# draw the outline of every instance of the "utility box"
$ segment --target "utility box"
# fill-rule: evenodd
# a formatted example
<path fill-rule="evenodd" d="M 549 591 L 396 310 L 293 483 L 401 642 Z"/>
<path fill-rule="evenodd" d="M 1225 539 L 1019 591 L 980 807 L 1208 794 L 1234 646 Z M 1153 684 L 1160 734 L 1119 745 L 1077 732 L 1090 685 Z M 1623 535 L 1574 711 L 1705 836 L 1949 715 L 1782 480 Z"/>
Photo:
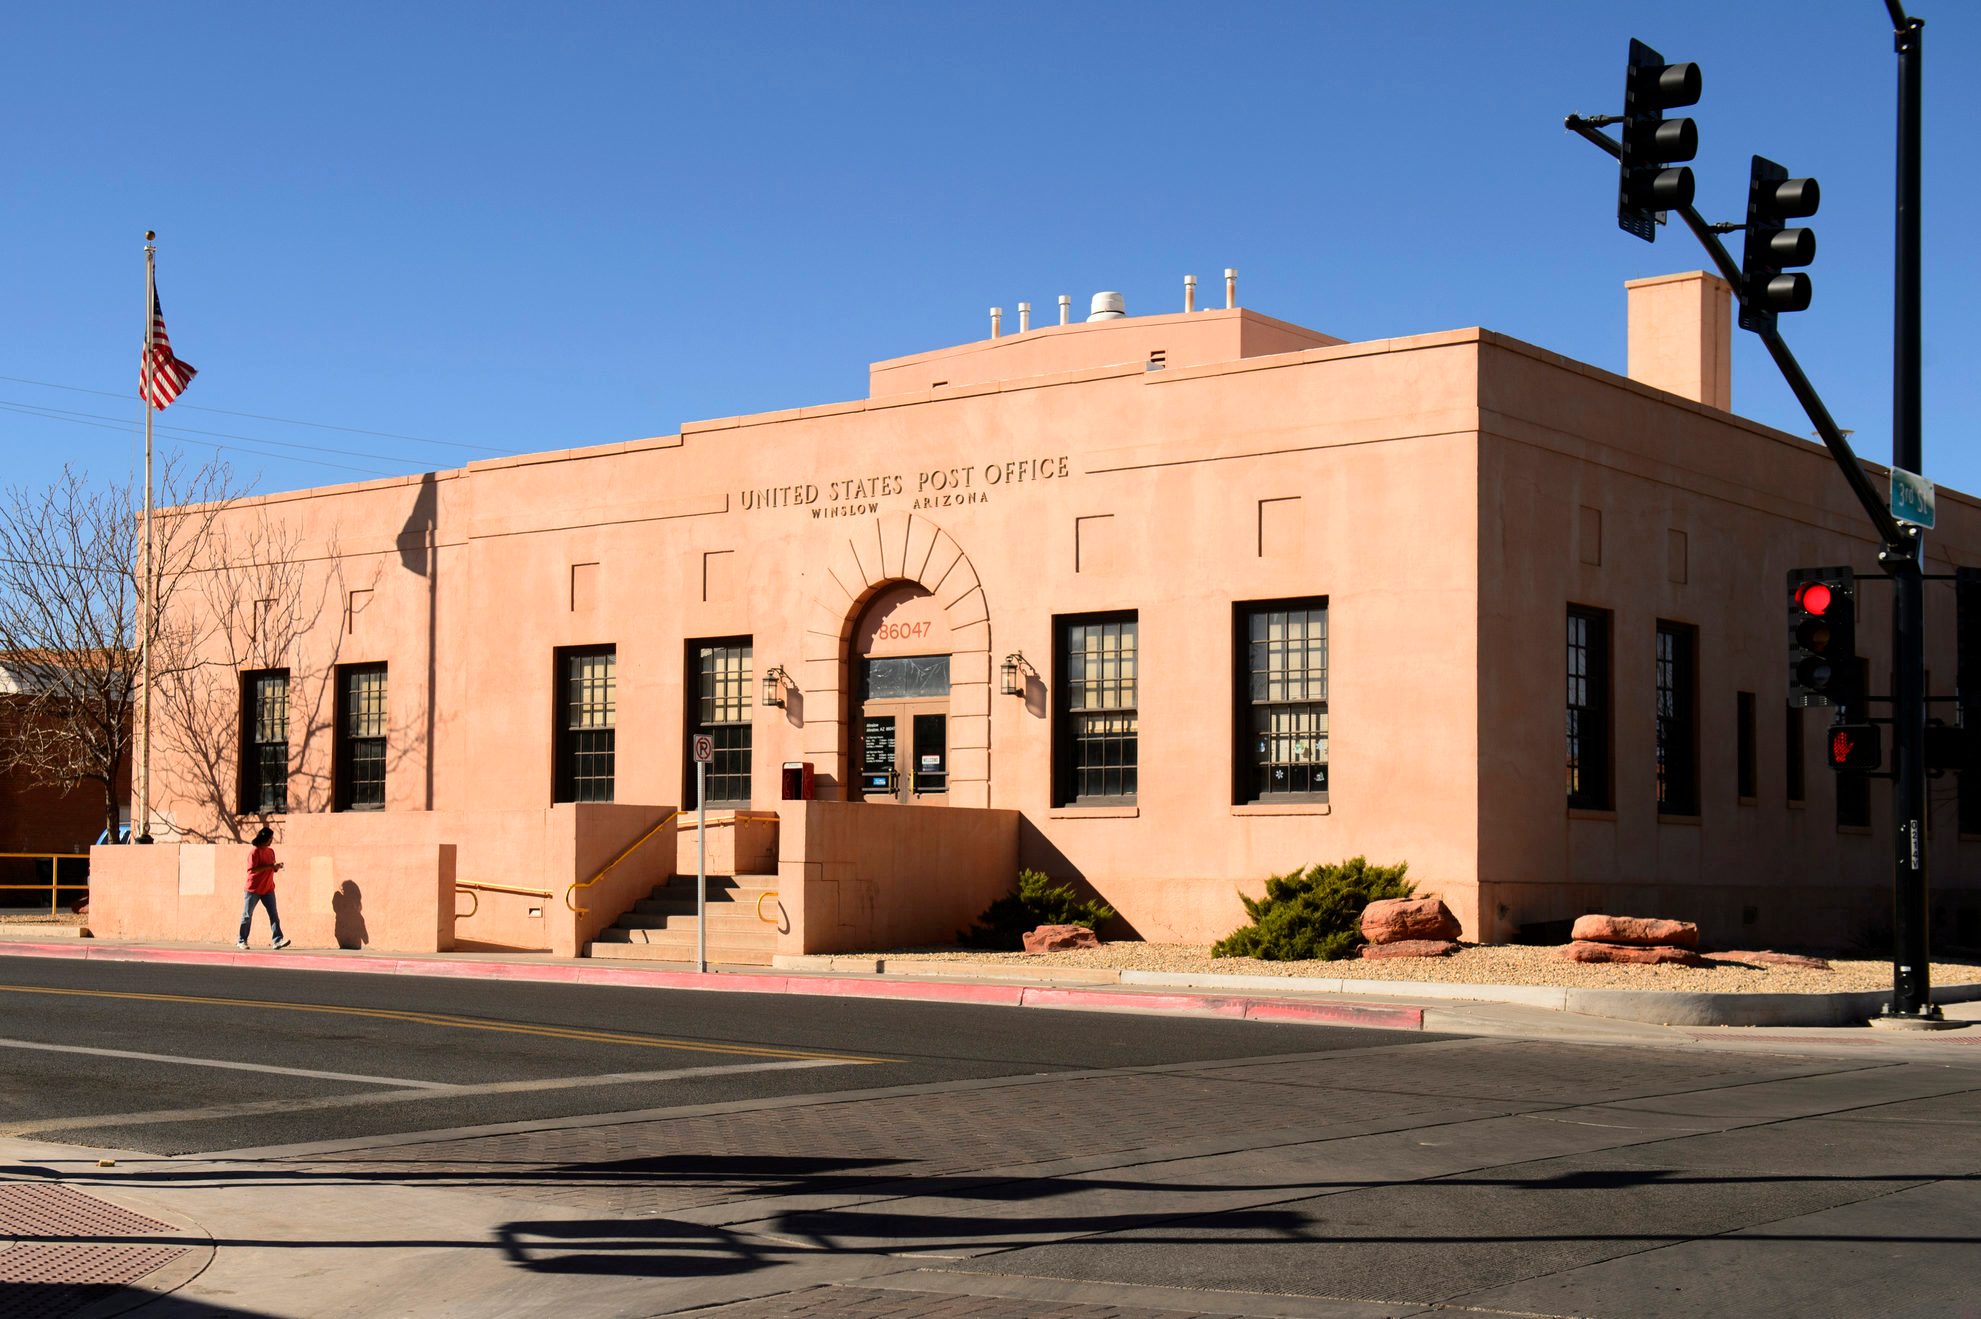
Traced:
<path fill-rule="evenodd" d="M 814 768 L 812 762 L 785 762 L 782 767 L 781 799 L 786 800 L 813 800 L 815 795 Z"/>

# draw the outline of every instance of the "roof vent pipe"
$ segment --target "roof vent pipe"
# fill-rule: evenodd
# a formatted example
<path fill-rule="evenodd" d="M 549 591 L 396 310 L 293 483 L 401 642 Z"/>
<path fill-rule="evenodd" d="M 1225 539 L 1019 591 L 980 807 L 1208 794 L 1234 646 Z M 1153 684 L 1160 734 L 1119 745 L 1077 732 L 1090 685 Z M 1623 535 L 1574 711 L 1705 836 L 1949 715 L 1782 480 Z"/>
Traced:
<path fill-rule="evenodd" d="M 1235 268 L 1225 268 L 1224 274 L 1226 289 L 1226 309 L 1232 309 L 1236 308 L 1235 291 L 1237 272 Z"/>
<path fill-rule="evenodd" d="M 1195 274 L 1184 276 L 1184 312 L 1189 313 L 1195 311 L 1195 303 L 1197 279 Z"/>
<path fill-rule="evenodd" d="M 1019 316 L 1019 333 L 1029 332 L 1030 326 L 1031 304 L 1027 301 L 1022 301 L 1017 304 Z"/>
<path fill-rule="evenodd" d="M 1123 294 L 1116 291 L 1097 292 L 1092 296 L 1090 314 L 1087 318 L 1088 322 L 1093 322 L 1124 318 L 1125 314 Z"/>
<path fill-rule="evenodd" d="M 990 308 L 991 330 L 991 339 L 1000 338 L 1002 308 L 994 306 Z"/>
<path fill-rule="evenodd" d="M 1069 324 L 1071 299 L 1069 295 L 1062 294 L 1058 296 L 1059 324 L 1063 326 Z"/>

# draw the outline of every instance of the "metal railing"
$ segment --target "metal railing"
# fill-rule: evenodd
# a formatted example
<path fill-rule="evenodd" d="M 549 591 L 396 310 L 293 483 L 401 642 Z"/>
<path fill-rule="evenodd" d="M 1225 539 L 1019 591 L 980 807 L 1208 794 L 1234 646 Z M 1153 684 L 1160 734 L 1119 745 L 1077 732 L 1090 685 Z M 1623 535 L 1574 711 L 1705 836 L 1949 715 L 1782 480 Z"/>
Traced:
<path fill-rule="evenodd" d="M 568 908 L 580 916 L 588 914 L 591 909 L 577 906 L 572 900 L 572 896 L 577 890 L 592 887 L 601 881 L 615 868 L 650 840 L 661 833 L 682 812 L 677 809 L 670 812 L 630 844 L 588 880 L 575 882 L 566 889 L 564 899 Z"/>
<path fill-rule="evenodd" d="M 550 890 L 473 881 L 458 881 L 454 884 L 458 895 L 462 891 L 467 891 L 474 900 L 474 906 L 466 913 L 460 913 L 457 908 L 455 915 L 457 920 L 472 919 L 479 911 L 479 892 L 484 891 L 541 898 L 547 901 L 554 893 Z"/>
<path fill-rule="evenodd" d="M 60 914 L 59 891 L 62 887 L 87 891 L 87 880 L 63 885 L 60 879 L 62 861 L 88 861 L 88 853 L 74 854 L 7 852 L 0 854 L 0 859 L 45 860 L 51 862 L 50 878 L 47 883 L 21 884 L 0 884 L 0 891 L 25 890 L 34 891 L 47 890 L 49 897 L 49 915 Z"/>

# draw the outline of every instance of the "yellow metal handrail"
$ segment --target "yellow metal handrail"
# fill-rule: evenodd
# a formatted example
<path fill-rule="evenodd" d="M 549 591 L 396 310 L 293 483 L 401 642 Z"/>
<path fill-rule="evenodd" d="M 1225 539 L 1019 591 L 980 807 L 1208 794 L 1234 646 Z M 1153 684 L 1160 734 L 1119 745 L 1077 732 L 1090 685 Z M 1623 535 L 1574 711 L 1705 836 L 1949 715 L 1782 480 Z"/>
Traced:
<path fill-rule="evenodd" d="M 59 915 L 60 864 L 62 860 L 88 860 L 88 854 L 67 854 L 15 852 L 0 853 L 0 859 L 14 859 L 47 860 L 51 862 L 51 878 L 47 885 L 38 884 L 0 884 L 0 890 L 39 890 L 45 887 L 49 890 L 50 916 Z M 70 888 L 85 887 L 85 885 L 71 884 Z"/>
<path fill-rule="evenodd" d="M 722 818 L 712 818 L 707 821 L 707 828 L 733 827 L 739 821 L 779 821 L 780 817 L 774 812 L 735 811 L 725 812 Z M 677 829 L 684 832 L 695 827 L 695 822 L 692 813 L 685 810 L 676 813 L 683 818 Z"/>
<path fill-rule="evenodd" d="M 756 904 L 756 915 L 761 922 L 777 925 L 778 920 L 763 915 L 763 904 L 765 900 L 778 898 L 778 893 L 774 890 L 767 890 L 759 895 Z"/>
<path fill-rule="evenodd" d="M 475 881 L 457 881 L 455 885 L 456 889 L 465 889 L 496 892 L 526 896 L 533 896 L 547 899 L 553 896 L 553 890 L 522 887 Z"/>
<path fill-rule="evenodd" d="M 660 832 L 682 812 L 677 808 L 664 817 L 623 850 L 588 880 L 575 882 L 566 889 L 564 899 L 568 908 L 578 915 L 588 914 L 590 909 L 576 906 L 572 901 L 573 892 L 581 888 L 590 888 L 605 878 L 612 870 Z"/>

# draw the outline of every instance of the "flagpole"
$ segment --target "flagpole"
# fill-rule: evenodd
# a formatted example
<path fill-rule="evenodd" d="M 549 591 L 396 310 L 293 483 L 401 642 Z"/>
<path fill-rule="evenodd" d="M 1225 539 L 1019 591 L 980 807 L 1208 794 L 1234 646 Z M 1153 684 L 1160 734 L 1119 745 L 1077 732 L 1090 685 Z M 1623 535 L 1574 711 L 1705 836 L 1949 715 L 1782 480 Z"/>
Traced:
<path fill-rule="evenodd" d="M 150 388 L 155 313 L 155 232 L 146 230 L 146 268 L 145 349 L 141 370 L 140 390 L 144 404 L 145 426 L 145 453 L 143 527 L 144 546 L 142 583 L 140 589 L 140 698 L 142 714 L 139 775 L 139 809 L 135 826 L 137 843 L 152 843 L 151 824 L 151 644 L 154 628 L 153 553 L 153 411 Z"/>

